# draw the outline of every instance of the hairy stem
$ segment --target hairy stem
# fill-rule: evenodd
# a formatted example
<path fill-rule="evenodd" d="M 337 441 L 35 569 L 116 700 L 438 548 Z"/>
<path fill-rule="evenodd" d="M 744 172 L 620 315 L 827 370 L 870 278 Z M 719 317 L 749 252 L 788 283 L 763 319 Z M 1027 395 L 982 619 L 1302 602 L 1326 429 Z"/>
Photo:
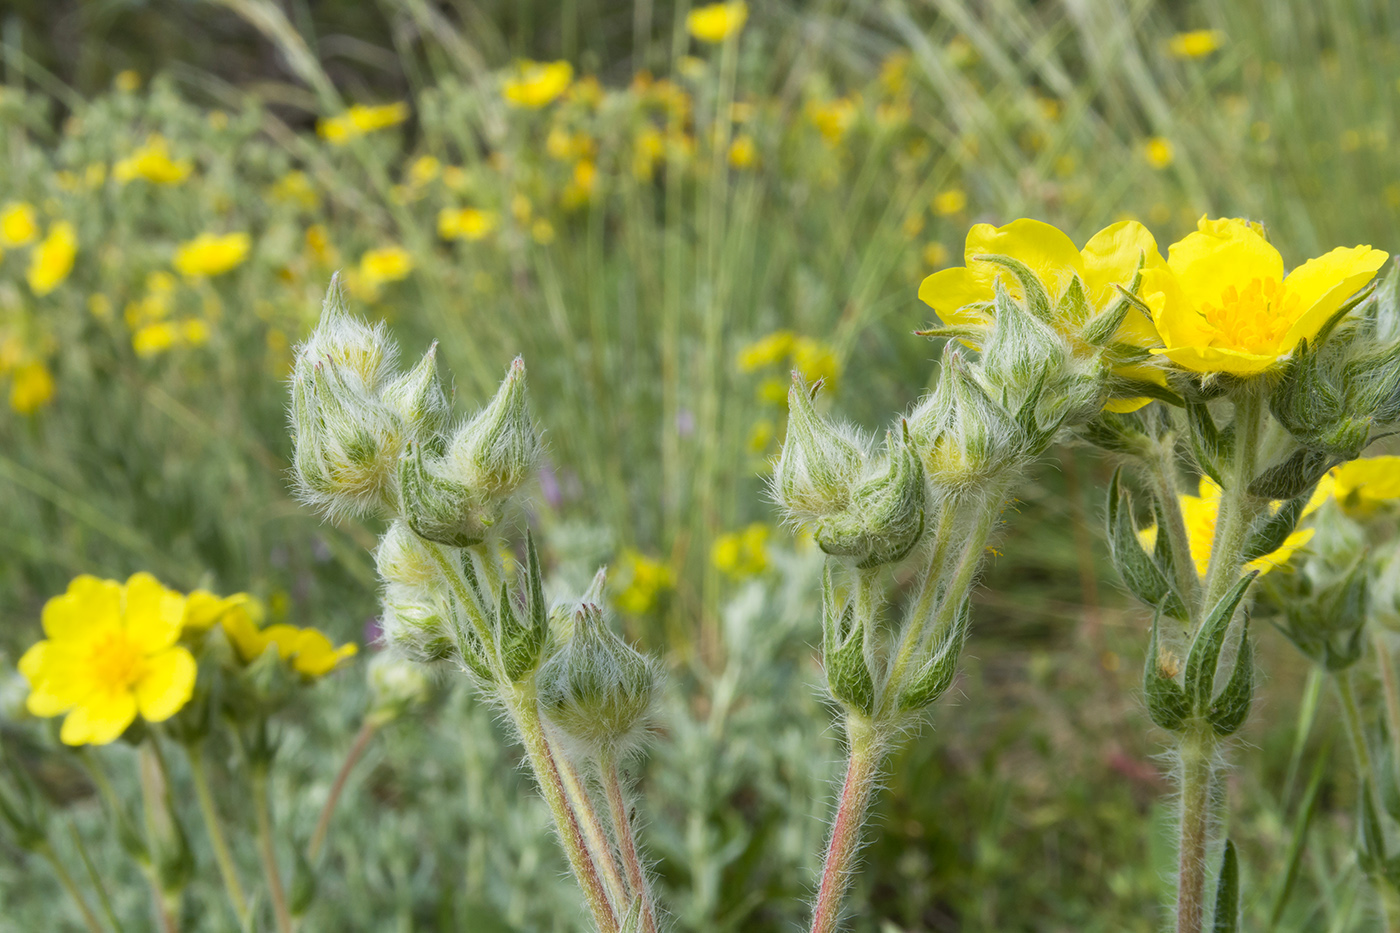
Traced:
<path fill-rule="evenodd" d="M 255 764 L 252 771 L 252 780 L 259 852 L 267 882 L 275 920 L 279 933 L 292 933 L 293 925 L 277 861 L 268 790 L 268 770 L 266 764 Z"/>
<path fill-rule="evenodd" d="M 1197 608 L 1200 583 L 1191 553 L 1176 483 L 1176 457 L 1174 441 L 1159 444 L 1149 463 L 1154 490 L 1164 518 L 1162 533 L 1166 535 L 1173 562 L 1177 587 L 1183 600 L 1193 612 Z"/>
<path fill-rule="evenodd" d="M 79 910 L 87 927 L 91 933 L 105 933 L 104 928 L 87 903 L 74 879 L 58 857 L 49 843 L 45 840 L 37 850 L 49 863 L 62 886 Z"/>
<path fill-rule="evenodd" d="M 1217 741 L 1206 723 L 1197 723 L 1180 737 L 1179 748 L 1180 766 L 1180 814 L 1176 919 L 1175 933 L 1202 933 L 1206 910 L 1207 850 L 1212 819 L 1211 799 Z"/>
<path fill-rule="evenodd" d="M 116 914 L 105 886 L 93 862 L 86 844 L 75 823 L 70 820 L 67 825 L 75 847 L 84 866 L 85 871 L 96 893 L 105 918 L 115 933 L 122 933 L 123 927 Z"/>
<path fill-rule="evenodd" d="M 600 757 L 599 763 L 601 778 L 608 803 L 614 830 L 626 870 L 632 896 L 641 902 L 642 933 L 657 933 L 657 924 L 654 900 L 646 874 L 639 857 L 633 829 L 615 756 L 608 752 Z"/>
<path fill-rule="evenodd" d="M 1242 390 L 1236 403 L 1235 424 L 1235 460 L 1222 492 L 1206 582 L 1203 606 L 1205 613 L 1212 609 L 1238 579 L 1241 566 L 1240 556 L 1251 526 L 1262 504 L 1246 491 L 1256 472 L 1258 448 L 1264 411 L 1262 391 L 1258 386 L 1247 385 Z"/>
<path fill-rule="evenodd" d="M 619 926 L 604 885 L 586 845 L 578 821 L 569 805 L 555 757 L 546 740 L 532 681 L 527 681 L 503 689 L 503 696 L 513 722 L 519 732 L 538 785 L 553 815 L 561 843 L 600 933 L 617 933 Z"/>
<path fill-rule="evenodd" d="M 156 735 L 152 734 L 138 748 L 138 771 L 146 833 L 151 856 L 146 872 L 152 893 L 153 905 L 162 933 L 177 933 L 181 883 L 172 890 L 167 888 L 165 872 L 168 845 L 185 845 L 172 808 L 168 770 Z"/>
<path fill-rule="evenodd" d="M 552 741 L 546 728 L 545 741 L 556 763 L 567 798 L 584 837 L 585 843 L 606 888 L 610 901 L 621 914 L 627 901 L 627 892 L 622 873 L 614 857 L 612 844 L 584 780 L 567 756 L 558 752 L 558 741 Z"/>
<path fill-rule="evenodd" d="M 335 778 L 328 796 L 321 811 L 312 837 L 308 845 L 307 856 L 308 861 L 314 864 L 322 849 L 329 831 L 331 820 L 351 772 L 362 756 L 377 731 L 377 723 L 367 718 L 361 726 Z"/>
<path fill-rule="evenodd" d="M 1384 632 L 1376 631 L 1373 637 L 1373 645 L 1384 693 L 1390 749 L 1394 774 L 1400 777 L 1400 689 L 1389 641 Z"/>
<path fill-rule="evenodd" d="M 1343 716 L 1358 773 L 1377 813 L 1384 812 L 1378 779 L 1355 692 L 1352 670 L 1348 669 L 1336 673 L 1333 678 L 1343 709 Z M 1395 933 L 1400 930 L 1400 905 L 1397 901 L 1397 893 L 1381 873 L 1373 871 L 1371 879 L 1379 900 L 1387 933 Z"/>
<path fill-rule="evenodd" d="M 245 930 L 249 929 L 249 915 L 248 900 L 243 887 L 217 811 L 204 766 L 202 744 L 186 745 L 187 756 L 200 811 L 206 828 L 225 889 L 240 927 Z"/>
<path fill-rule="evenodd" d="M 839 927 L 842 905 L 860 846 L 863 827 L 871 798 L 878 782 L 887 747 L 886 740 L 872 723 L 852 715 L 846 719 L 850 748 L 846 774 L 831 832 L 810 929 L 811 933 L 834 933 Z"/>

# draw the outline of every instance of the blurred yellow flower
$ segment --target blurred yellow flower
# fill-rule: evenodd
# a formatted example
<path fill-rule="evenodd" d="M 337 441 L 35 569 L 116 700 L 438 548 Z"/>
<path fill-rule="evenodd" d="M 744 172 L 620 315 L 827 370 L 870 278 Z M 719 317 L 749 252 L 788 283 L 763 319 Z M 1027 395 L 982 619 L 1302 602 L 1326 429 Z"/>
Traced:
<path fill-rule="evenodd" d="M 742 0 L 710 4 L 693 10 L 687 16 L 687 27 L 690 34 L 699 40 L 708 43 L 719 43 L 738 33 L 746 23 L 748 15 L 748 5 Z"/>
<path fill-rule="evenodd" d="M 403 248 L 396 246 L 388 246 L 369 250 L 362 254 L 359 264 L 359 272 L 365 283 L 372 290 L 383 284 L 401 280 L 407 277 L 415 265 L 412 256 Z"/>
<path fill-rule="evenodd" d="M 314 628 L 299 628 L 285 623 L 260 627 L 266 613 L 261 603 L 245 593 L 222 598 L 206 591 L 196 591 L 189 596 L 190 608 L 183 621 L 184 628 L 193 631 L 207 630 L 217 622 L 236 651 L 240 661 L 249 664 L 261 658 L 270 648 L 296 672 L 310 678 L 320 677 L 331 672 L 344 660 L 357 655 L 358 647 L 351 642 L 336 648 L 325 634 Z"/>
<path fill-rule="evenodd" d="M 235 232 L 221 235 L 204 233 L 178 247 L 175 253 L 173 264 L 177 271 L 188 277 L 210 277 L 223 274 L 235 268 L 245 260 L 251 245 L 248 233 Z"/>
<path fill-rule="evenodd" d="M 123 185 L 139 178 L 156 184 L 177 185 L 185 181 L 194 169 L 190 159 L 172 160 L 169 155 L 168 144 L 164 137 L 158 134 L 151 134 L 144 145 L 114 164 L 112 172 L 113 178 Z"/>
<path fill-rule="evenodd" d="M 930 242 L 925 246 L 922 257 L 925 263 L 936 270 L 946 265 L 950 256 L 949 250 L 941 242 Z"/>
<path fill-rule="evenodd" d="M 36 209 L 28 202 L 9 202 L 0 212 L 0 246 L 17 247 L 30 243 L 40 235 Z"/>
<path fill-rule="evenodd" d="M 1169 49 L 1174 58 L 1199 58 L 1218 50 L 1224 43 L 1225 35 L 1221 30 L 1204 29 L 1179 33 L 1170 40 Z"/>
<path fill-rule="evenodd" d="M 83 182 L 90 189 L 95 189 L 101 187 L 106 180 L 107 170 L 105 163 L 99 162 L 88 163 L 84 170 Z"/>
<path fill-rule="evenodd" d="M 48 403 L 54 395 L 55 385 L 52 374 L 43 362 L 32 361 L 16 366 L 11 375 L 12 380 L 9 401 L 10 406 L 16 413 L 24 415 L 31 414 Z"/>
<path fill-rule="evenodd" d="M 633 145 L 632 173 L 638 180 L 649 181 L 653 177 L 655 166 L 665 154 L 665 138 L 661 131 L 648 123 L 638 134 Z"/>
<path fill-rule="evenodd" d="M 536 109 L 546 106 L 562 95 L 569 87 L 573 79 L 573 67 L 571 63 L 563 60 L 545 63 L 528 60 L 516 61 L 513 73 L 506 78 L 503 85 L 503 95 L 506 101 L 513 106 Z"/>
<path fill-rule="evenodd" d="M 954 188 L 941 191 L 932 199 L 931 208 L 936 215 L 946 217 L 961 213 L 967 207 L 967 196 L 963 190 Z"/>
<path fill-rule="evenodd" d="M 1168 167 L 1174 162 L 1174 147 L 1170 140 L 1163 137 L 1153 137 L 1147 141 L 1144 147 L 1144 152 L 1147 162 L 1152 168 L 1160 170 Z"/>
<path fill-rule="evenodd" d="M 738 134 L 731 143 L 728 152 L 728 162 L 734 169 L 745 170 L 754 167 L 758 160 L 757 147 L 753 137 L 747 134 Z"/>
<path fill-rule="evenodd" d="M 531 226 L 531 236 L 534 241 L 541 245 L 547 245 L 555 240 L 555 231 L 553 225 L 546 219 L 540 218 L 535 220 Z"/>
<path fill-rule="evenodd" d="M 439 212 L 437 226 L 439 236 L 445 239 L 464 239 L 470 241 L 478 241 L 483 239 L 496 229 L 500 217 L 493 211 L 468 207 L 459 209 L 445 208 Z"/>
<path fill-rule="evenodd" d="M 43 608 L 42 621 L 46 639 L 29 648 L 18 664 L 31 689 L 26 706 L 35 716 L 50 717 L 66 713 L 60 736 L 65 745 L 106 744 L 118 738 L 139 715 L 149 722 L 162 722 L 180 710 L 192 697 L 197 666 L 189 650 L 178 645 L 185 608 L 185 597 L 163 586 L 149 573 L 136 573 L 123 584 L 86 575 L 73 579 L 65 594 L 50 599 Z"/>
<path fill-rule="evenodd" d="M 1329 491 L 1346 512 L 1359 517 L 1369 515 L 1382 505 L 1400 499 L 1400 456 L 1378 456 L 1351 461 L 1335 468 L 1328 475 Z"/>
<path fill-rule="evenodd" d="M 616 605 L 624 611 L 634 615 L 642 615 L 657 607 L 663 594 L 675 587 L 674 576 L 669 566 L 662 562 L 629 548 L 622 553 L 619 567 L 621 579 L 627 582 L 616 598 Z"/>
<path fill-rule="evenodd" d="M 596 186 L 598 172 L 595 164 L 591 160 L 585 159 L 575 164 L 572 178 L 561 193 L 561 204 L 567 209 L 572 209 L 581 206 L 591 200 Z"/>
<path fill-rule="evenodd" d="M 762 454 L 768 449 L 775 435 L 775 427 L 772 421 L 767 419 L 760 419 L 754 423 L 751 428 L 747 444 L 749 451 L 755 454 Z"/>
<path fill-rule="evenodd" d="M 1282 257 L 1255 226 L 1239 219 L 1209 219 L 1202 216 L 1196 231 L 1171 246 L 1166 264 L 1145 270 L 1141 293 L 1152 311 L 1165 348 L 1152 350 L 1190 371 L 1252 375 L 1270 368 L 1305 339 L 1311 339 L 1344 301 L 1369 281 L 1387 260 L 1387 253 L 1367 246 L 1340 248 L 1304 263 L 1285 276 Z"/>
<path fill-rule="evenodd" d="M 850 128 L 854 125 L 857 115 L 856 102 L 848 96 L 827 101 L 809 102 L 807 109 L 810 118 L 828 145 L 834 148 L 839 145 Z"/>
<path fill-rule="evenodd" d="M 837 380 L 840 374 L 840 363 L 834 349 L 827 343 L 808 337 L 797 337 L 793 342 L 792 362 L 793 368 L 800 372 L 808 383 L 814 383 L 819 380 L 824 382 L 825 392 L 835 392 Z"/>
<path fill-rule="evenodd" d="M 407 178 L 408 184 L 416 187 L 420 187 L 428 184 L 440 176 L 442 166 L 440 160 L 430 155 L 423 155 L 416 159 L 409 167 Z"/>
<path fill-rule="evenodd" d="M 792 353 L 795 336 L 791 330 L 778 330 L 742 348 L 738 356 L 738 364 L 741 372 L 752 372 L 765 367 L 780 364 L 786 361 Z"/>
<path fill-rule="evenodd" d="M 716 539 L 711 550 L 711 561 L 714 567 L 734 579 L 744 579 L 762 574 L 769 568 L 767 545 L 771 530 L 763 523 L 753 523 L 742 531 L 723 534 Z"/>
<path fill-rule="evenodd" d="M 584 132 L 572 133 L 560 126 L 553 126 L 546 138 L 545 149 L 550 157 L 560 161 L 568 161 L 590 157 L 594 150 L 594 141 Z"/>
<path fill-rule="evenodd" d="M 117 90 L 128 93 L 136 91 L 141 86 L 141 75 L 136 71 L 129 68 L 118 73 L 115 77 L 113 83 Z"/>
<path fill-rule="evenodd" d="M 879 74 L 879 81 L 886 94 L 892 97 L 897 97 L 903 94 L 907 87 L 907 81 L 909 69 L 912 62 L 912 56 L 908 51 L 900 50 L 891 54 L 882 62 Z"/>
<path fill-rule="evenodd" d="M 317 126 L 317 133 L 333 145 L 343 145 L 352 139 L 383 129 L 401 124 L 407 120 L 410 114 L 409 105 L 403 101 L 381 105 L 353 105 L 340 115 L 320 120 Z"/>
<path fill-rule="evenodd" d="M 313 259 L 322 265 L 335 265 L 338 261 L 339 255 L 330 240 L 329 232 L 326 226 L 322 224 L 313 224 L 307 228 L 305 235 L 306 248 Z"/>
<path fill-rule="evenodd" d="M 27 274 L 28 284 L 35 295 L 42 296 L 49 294 L 69 276 L 79 247 L 74 226 L 70 222 L 62 221 L 52 225 L 47 236 L 33 249 Z"/>
<path fill-rule="evenodd" d="M 309 211 L 314 211 L 320 206 L 320 196 L 304 171 L 294 170 L 286 173 L 274 183 L 269 192 L 274 200 L 300 207 Z"/>

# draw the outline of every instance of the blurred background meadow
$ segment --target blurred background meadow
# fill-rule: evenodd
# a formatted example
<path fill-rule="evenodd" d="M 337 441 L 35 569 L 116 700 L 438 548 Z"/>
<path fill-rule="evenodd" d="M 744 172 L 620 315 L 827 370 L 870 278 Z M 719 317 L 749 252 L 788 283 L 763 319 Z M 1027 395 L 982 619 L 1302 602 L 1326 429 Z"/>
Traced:
<path fill-rule="evenodd" d="M 315 322 L 331 273 L 341 269 L 355 313 L 387 321 L 410 359 L 434 341 L 463 415 L 486 400 L 514 355 L 524 355 L 549 458 L 518 527 L 538 530 L 556 597 L 577 596 L 604 562 L 621 631 L 668 662 L 666 709 L 652 754 L 637 763 L 650 853 L 676 930 L 790 930 L 803 918 L 820 857 L 840 752 L 818 685 L 820 553 L 776 523 L 764 482 L 783 432 L 788 371 L 826 379 L 832 409 L 873 431 L 925 391 L 934 347 L 911 333 L 932 318 L 915 293 L 928 272 L 959 263 L 968 226 L 1036 216 L 1083 239 L 1119 218 L 1143 220 L 1165 248 L 1205 213 L 1261 219 L 1290 264 L 1339 244 L 1400 242 L 1400 8 L 1387 0 L 884 0 L 756 0 L 737 35 L 708 44 L 686 30 L 687 5 L 637 0 L 113 0 L 103 3 L 9 0 L 0 13 L 0 707 L 0 744 L 42 778 L 68 846 L 81 834 L 123 915 L 145 918 L 136 870 L 107 833 L 89 782 L 58 755 L 50 724 L 25 717 L 16 659 L 39 635 L 39 608 L 80 572 L 119 578 L 147 569 L 173 587 L 256 594 L 274 619 L 315 626 L 365 649 L 282 717 L 276 809 L 288 839 L 305 839 L 363 715 L 377 608 L 371 526 L 327 525 L 290 495 L 286 381 L 294 347 Z M 919 741 L 896 758 L 854 894 L 854 930 L 865 931 L 1153 931 L 1168 887 L 1167 777 L 1138 694 L 1147 620 L 1111 587 L 1099 530 L 1106 465 L 1093 451 L 1064 448 L 1020 492 L 984 577 L 963 674 Z M 306 930 L 583 930 L 582 914 L 538 798 L 489 710 L 452 677 L 425 704 L 381 729 L 347 788 Z M 1262 700 L 1237 752 L 1232 837 L 1242 849 L 1247 929 L 1357 931 L 1377 928 L 1353 852 L 1355 789 L 1345 768 L 1330 768 L 1332 700 L 1291 645 L 1261 625 Z M 0 837 L 0 931 L 76 929 L 78 920 L 45 866 Z M 235 931 L 206 852 L 182 928 Z M 218 804 L 233 826 L 249 820 L 229 786 Z"/>

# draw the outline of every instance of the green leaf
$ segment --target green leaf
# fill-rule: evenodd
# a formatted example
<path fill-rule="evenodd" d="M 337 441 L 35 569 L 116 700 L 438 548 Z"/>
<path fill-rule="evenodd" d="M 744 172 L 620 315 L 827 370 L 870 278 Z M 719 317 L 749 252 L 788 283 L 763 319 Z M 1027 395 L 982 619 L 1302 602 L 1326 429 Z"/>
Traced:
<path fill-rule="evenodd" d="M 1249 495 L 1271 500 L 1296 498 L 1314 487 L 1326 472 L 1339 462 L 1338 458 L 1327 451 L 1306 447 L 1297 450 L 1286 460 L 1266 470 L 1252 481 L 1248 487 Z"/>
<path fill-rule="evenodd" d="M 1184 691 L 1167 672 L 1163 671 L 1160 662 L 1159 627 L 1160 613 L 1154 616 L 1146 660 L 1144 665 L 1143 690 L 1150 717 L 1155 724 L 1172 732 L 1180 729 L 1190 711 L 1190 704 Z"/>
<path fill-rule="evenodd" d="M 1234 734 L 1246 721 L 1251 707 L 1254 687 L 1254 652 L 1249 636 L 1249 616 L 1246 610 L 1240 644 L 1230 679 L 1219 695 L 1211 704 L 1207 717 L 1217 735 L 1224 737 Z"/>
<path fill-rule="evenodd" d="M 899 687 L 898 708 L 905 712 L 917 711 L 930 705 L 943 695 L 951 685 L 956 675 L 958 662 L 970 623 L 970 600 L 965 598 L 959 608 L 953 623 L 937 644 L 933 646 L 928 659 Z"/>
<path fill-rule="evenodd" d="M 1113 475 L 1108 494 L 1108 536 L 1111 558 L 1125 585 L 1132 593 L 1149 606 L 1160 608 L 1165 614 L 1177 618 L 1186 618 L 1186 608 L 1162 571 L 1142 547 L 1131 514 L 1131 499 L 1121 487 L 1121 467 Z"/>
<path fill-rule="evenodd" d="M 1218 879 L 1212 928 L 1213 933 L 1235 933 L 1238 929 L 1240 888 L 1238 858 L 1234 843 L 1227 838 Z"/>
<path fill-rule="evenodd" d="M 1218 429 L 1206 403 L 1198 399 L 1186 399 L 1185 406 L 1188 418 L 1190 440 L 1197 463 L 1205 473 L 1219 485 L 1224 485 L 1222 465 L 1229 460 L 1231 453 L 1228 435 L 1223 435 Z"/>
<path fill-rule="evenodd" d="M 1275 513 L 1259 518 L 1251 529 L 1244 545 L 1241 557 L 1242 562 L 1247 563 L 1274 552 L 1282 546 L 1295 529 L 1298 521 L 1313 493 L 1313 488 L 1287 501 Z"/>
<path fill-rule="evenodd" d="M 1241 577 L 1210 611 L 1197 633 L 1189 653 L 1186 664 L 1185 689 L 1198 714 L 1206 714 L 1210 707 L 1214 690 L 1215 672 L 1227 630 L 1246 591 L 1259 573 L 1255 571 Z"/>

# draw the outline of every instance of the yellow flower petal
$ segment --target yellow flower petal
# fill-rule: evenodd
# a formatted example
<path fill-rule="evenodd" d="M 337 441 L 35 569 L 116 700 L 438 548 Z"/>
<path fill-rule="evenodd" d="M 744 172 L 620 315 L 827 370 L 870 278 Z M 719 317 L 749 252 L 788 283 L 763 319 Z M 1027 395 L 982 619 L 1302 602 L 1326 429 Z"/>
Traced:
<path fill-rule="evenodd" d="M 1367 246 L 1359 246 L 1351 248 L 1337 248 L 1320 257 L 1309 260 L 1291 272 L 1284 281 L 1287 294 L 1298 297 L 1302 315 L 1289 330 L 1285 345 L 1290 349 L 1303 339 L 1311 339 L 1334 312 L 1352 295 L 1373 278 L 1389 257 L 1387 253 Z"/>
<path fill-rule="evenodd" d="M 1198 223 L 1198 231 L 1171 245 L 1167 263 L 1174 274 L 1187 301 L 1194 310 L 1206 305 L 1219 305 L 1228 288 L 1242 288 L 1254 279 L 1282 281 L 1284 269 L 1281 255 L 1257 230 L 1245 221 L 1231 218 L 1212 220 L 1202 217 Z"/>
<path fill-rule="evenodd" d="M 999 228 L 986 224 L 975 224 L 968 233 L 965 249 L 965 259 L 970 264 L 975 256 L 983 254 L 998 254 L 1016 259 L 1028 266 L 1046 287 L 1052 300 L 1058 297 L 1074 273 L 1084 274 L 1083 260 L 1079 250 L 1065 233 L 1051 225 L 1037 220 L 1021 218 Z M 988 286 L 994 281 L 996 272 L 989 269 Z M 1019 295 L 1019 288 L 1009 289 Z M 1013 284 L 1008 275 L 1008 286 Z"/>
<path fill-rule="evenodd" d="M 973 315 L 959 312 L 971 303 L 991 301 L 994 296 L 989 277 L 981 276 L 973 268 L 955 267 L 933 273 L 924 279 L 919 289 L 918 298 L 933 308 L 945 325 L 952 326 L 973 322 Z"/>
<path fill-rule="evenodd" d="M 65 719 L 60 734 L 61 741 L 71 746 L 90 744 L 98 745 L 107 744 L 118 738 L 135 719 L 137 711 L 136 698 L 129 692 L 106 693 L 100 692 L 89 696 L 84 704 L 72 710 Z"/>
<path fill-rule="evenodd" d="M 1106 227 L 1091 237 L 1082 250 L 1083 278 L 1090 302 L 1097 307 L 1107 306 L 1115 296 L 1112 286 L 1118 284 L 1126 287 L 1131 283 L 1140 261 L 1145 257 L 1145 268 L 1159 268 L 1165 265 L 1156 245 L 1155 239 L 1145 226 L 1136 221 L 1123 221 Z"/>
<path fill-rule="evenodd" d="M 252 617 L 245 607 L 239 606 L 224 614 L 220 622 L 227 638 L 232 643 L 244 662 L 250 662 L 261 656 L 269 643 L 263 632 L 258 629 Z"/>
<path fill-rule="evenodd" d="M 1288 536 L 1283 545 L 1275 551 L 1249 562 L 1245 565 L 1247 570 L 1257 570 L 1261 575 L 1287 563 L 1294 553 L 1307 543 L 1313 537 L 1315 530 L 1311 528 L 1296 531 Z"/>
<path fill-rule="evenodd" d="M 179 638 L 185 613 L 185 601 L 183 596 L 165 587 L 149 573 L 139 572 L 128 579 L 125 589 L 124 623 L 127 634 L 146 654 L 154 654 L 172 646 Z"/>
<path fill-rule="evenodd" d="M 1277 356 L 1252 354 L 1234 350 L 1208 347 L 1186 346 L 1150 350 L 1154 354 L 1163 355 L 1184 368 L 1196 372 L 1222 372 L 1237 375 L 1252 375 L 1265 371 L 1277 361 Z"/>
<path fill-rule="evenodd" d="M 1135 398 L 1111 399 L 1104 404 L 1103 410 L 1109 412 L 1123 414 L 1134 412 L 1151 403 L 1152 399 L 1147 397 L 1133 397 Z"/>
<path fill-rule="evenodd" d="M 62 641 L 85 638 L 103 630 L 120 625 L 122 592 L 120 584 L 114 581 L 102 580 L 90 575 L 82 575 L 72 580 L 66 593 L 52 598 L 45 604 L 42 615 L 42 623 L 45 634 L 51 639 Z"/>
<path fill-rule="evenodd" d="M 135 695 L 140 713 L 148 722 L 163 722 L 187 704 L 192 695 L 196 677 L 197 666 L 193 656 L 187 649 L 179 646 L 154 655 L 147 659 L 144 676 L 135 686 Z"/>
<path fill-rule="evenodd" d="M 315 629 L 305 629 L 299 631 L 299 636 L 294 647 L 295 657 L 293 664 L 294 669 L 305 675 L 315 677 L 323 676 L 333 670 L 340 661 L 357 653 L 357 646 L 348 643 L 337 650 L 327 636 Z"/>

